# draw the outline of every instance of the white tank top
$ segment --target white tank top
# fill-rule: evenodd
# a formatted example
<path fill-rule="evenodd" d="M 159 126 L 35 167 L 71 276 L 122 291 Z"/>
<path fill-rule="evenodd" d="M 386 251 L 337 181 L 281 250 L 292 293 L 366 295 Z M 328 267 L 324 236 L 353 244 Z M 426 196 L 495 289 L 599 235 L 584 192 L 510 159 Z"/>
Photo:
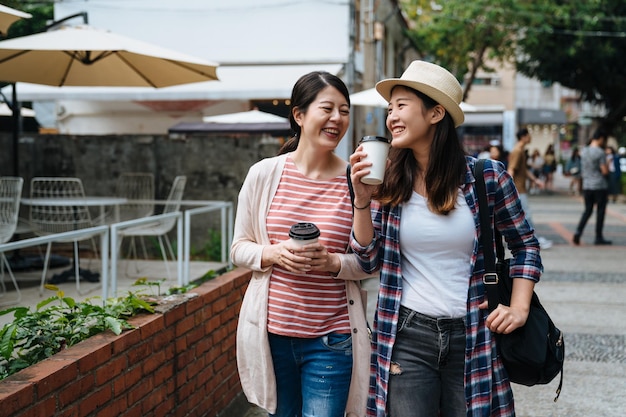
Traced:
<path fill-rule="evenodd" d="M 465 317 L 471 269 L 470 261 L 474 245 L 475 227 L 473 216 L 461 191 L 459 190 L 456 208 L 447 215 L 438 215 L 428 210 L 426 198 L 414 192 L 410 200 L 403 204 L 400 225 L 400 243 L 403 281 L 401 305 L 432 317 L 447 317 L 458 318 Z"/>

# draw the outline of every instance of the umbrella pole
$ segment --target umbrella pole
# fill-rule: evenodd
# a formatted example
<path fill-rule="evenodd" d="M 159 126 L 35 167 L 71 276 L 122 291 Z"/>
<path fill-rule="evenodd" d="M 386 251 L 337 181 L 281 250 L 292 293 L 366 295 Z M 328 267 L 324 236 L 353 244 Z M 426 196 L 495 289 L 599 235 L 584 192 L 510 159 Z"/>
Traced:
<path fill-rule="evenodd" d="M 12 134 L 13 142 L 13 175 L 17 177 L 19 174 L 19 159 L 18 161 L 19 153 L 18 149 L 19 141 L 19 135 L 20 125 L 19 121 L 20 113 L 20 107 L 17 101 L 16 83 L 12 83 L 12 102 L 11 106 L 12 112 L 12 119 L 13 125 Z"/>

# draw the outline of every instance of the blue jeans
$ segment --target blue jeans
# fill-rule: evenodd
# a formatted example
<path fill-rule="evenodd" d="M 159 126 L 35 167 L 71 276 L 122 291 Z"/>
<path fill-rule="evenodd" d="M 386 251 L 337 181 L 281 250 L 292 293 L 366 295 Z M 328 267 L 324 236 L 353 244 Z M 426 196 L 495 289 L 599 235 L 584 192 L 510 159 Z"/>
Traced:
<path fill-rule="evenodd" d="M 432 318 L 401 306 L 396 340 L 392 352 L 388 391 L 388 409 L 390 417 L 466 417 L 466 406 L 464 386 L 465 347 L 466 343 L 464 319 Z"/>
<path fill-rule="evenodd" d="M 311 339 L 288 337 L 270 334 L 269 339 L 277 385 L 277 395 L 278 403 L 276 414 L 269 414 L 274 417 L 343 417 L 345 412 L 351 378 L 352 366 L 352 339 L 350 334 L 332 333 L 325 336 Z"/>

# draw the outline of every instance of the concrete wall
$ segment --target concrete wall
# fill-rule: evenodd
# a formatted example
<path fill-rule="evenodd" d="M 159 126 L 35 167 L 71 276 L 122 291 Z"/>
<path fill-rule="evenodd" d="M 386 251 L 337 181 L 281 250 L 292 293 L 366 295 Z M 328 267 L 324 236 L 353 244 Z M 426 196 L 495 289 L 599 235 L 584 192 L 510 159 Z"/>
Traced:
<path fill-rule="evenodd" d="M 276 155 L 282 140 L 258 135 L 192 135 L 185 137 L 170 138 L 166 135 L 124 136 L 81 136 L 22 134 L 19 145 L 19 174 L 25 179 L 23 197 L 30 194 L 30 179 L 36 176 L 57 176 L 81 178 L 87 195 L 114 195 L 116 178 L 123 172 L 149 172 L 154 175 L 156 199 L 166 199 L 173 181 L 177 175 L 187 175 L 187 183 L 184 195 L 184 200 L 215 200 L 232 202 L 236 206 L 238 193 L 250 166 L 262 158 Z M 12 175 L 14 171 L 11 133 L 0 133 L 0 175 Z M 219 213 L 215 215 L 199 215 L 194 217 L 192 242 L 198 244 L 205 238 L 204 231 L 211 229 L 218 230 Z M 22 206 L 22 216 L 28 218 L 27 207 Z"/>

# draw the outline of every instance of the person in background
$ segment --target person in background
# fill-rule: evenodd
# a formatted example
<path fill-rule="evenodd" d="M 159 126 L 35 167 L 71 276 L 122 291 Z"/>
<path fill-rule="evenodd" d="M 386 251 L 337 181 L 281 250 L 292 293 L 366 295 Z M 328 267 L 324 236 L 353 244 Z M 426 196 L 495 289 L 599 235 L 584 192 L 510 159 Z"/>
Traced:
<path fill-rule="evenodd" d="M 578 147 L 574 147 L 570 158 L 567 163 L 565 170 L 565 174 L 571 177 L 569 188 L 571 193 L 578 195 L 582 192 L 581 169 L 581 165 L 580 152 Z"/>
<path fill-rule="evenodd" d="M 507 170 L 514 180 L 522 207 L 526 215 L 526 218 L 532 226 L 532 218 L 527 189 L 527 183 L 530 182 L 540 189 L 544 187 L 544 183 L 528 168 L 525 155 L 525 147 L 530 143 L 532 139 L 528 129 L 522 128 L 516 133 L 517 139 L 517 143 L 509 154 L 509 162 Z M 542 237 L 537 237 L 542 249 L 549 249 L 552 245 L 552 241 Z M 538 151 L 535 149 L 534 155 L 538 156 Z"/>
<path fill-rule="evenodd" d="M 492 144 L 491 146 L 490 144 L 489 154 L 489 158 L 497 161 L 502 162 L 505 167 L 505 169 L 508 165 L 507 157 L 501 145 L 497 144 Z"/>
<path fill-rule="evenodd" d="M 530 181 L 528 185 L 529 194 L 539 194 L 540 190 L 545 189 L 545 185 L 543 171 L 545 163 L 544 159 L 541 155 L 538 149 L 534 149 L 530 157 L 527 161 L 527 163 L 531 170 L 529 170 L 533 177 L 537 179 L 536 181 L 533 181 L 531 177 L 529 176 Z M 530 134 L 528 132 L 528 138 L 530 138 Z"/>
<path fill-rule="evenodd" d="M 485 169 L 489 205 L 493 207 L 496 228 L 502 233 L 514 255 L 511 271 L 515 279 L 513 294 L 515 301 L 510 307 L 499 305 L 492 313 L 488 313 L 483 284 L 484 265 L 483 250 L 493 251 L 495 247 L 481 248 L 478 235 L 480 229 L 477 197 L 473 169 L 476 159 L 465 155 L 455 129 L 465 119 L 460 106 L 462 90 L 456 78 L 443 67 L 422 61 L 413 61 L 399 79 L 389 79 L 378 82 L 375 88 L 389 103 L 386 125 L 392 136 L 388 167 L 382 185 L 365 185 L 359 180 L 369 173 L 370 162 L 365 161 L 366 154 L 360 145 L 350 157 L 355 195 L 352 247 L 366 273 L 380 269 L 380 286 L 372 336 L 374 349 L 367 416 L 419 417 L 514 416 L 514 408 L 511 387 L 497 352 L 495 333 L 509 333 L 525 323 L 535 282 L 539 280 L 542 268 L 538 242 L 524 216 L 513 181 L 501 163 L 486 158 Z"/>
<path fill-rule="evenodd" d="M 599 245 L 610 245 L 612 242 L 604 238 L 603 231 L 606 207 L 608 202 L 608 184 L 607 177 L 609 173 L 606 156 L 604 148 L 606 144 L 607 134 L 603 129 L 599 129 L 594 132 L 588 146 L 584 147 L 581 153 L 582 185 L 585 208 L 577 227 L 573 237 L 573 243 L 578 246 L 586 224 L 592 214 L 594 206 L 597 206 L 595 230 L 595 239 L 594 244 Z"/>
<path fill-rule="evenodd" d="M 557 163 L 553 145 L 549 144 L 543 157 L 544 160 L 542 172 L 543 178 L 545 178 L 545 188 L 548 193 L 553 193 L 554 189 L 554 172 L 556 171 L 556 167 Z"/>
<path fill-rule="evenodd" d="M 369 375 L 370 344 L 359 280 L 369 276 L 359 267 L 355 254 L 347 253 L 352 223 L 352 210 L 346 175 L 347 162 L 333 152 L 347 131 L 350 120 L 349 91 L 339 78 L 327 72 L 312 72 L 301 77 L 293 87 L 289 120 L 295 136 L 285 143 L 278 156 L 262 160 L 251 167 L 239 194 L 231 256 L 234 265 L 251 269 L 253 273 L 242 303 L 237 332 L 237 363 L 243 390 L 249 401 L 280 417 L 309 416 L 323 417 L 364 416 Z M 317 242 L 300 247 L 289 239 L 290 226 L 299 222 L 315 223 L 322 232 Z"/>
<path fill-rule="evenodd" d="M 618 197 L 621 193 L 621 169 L 620 165 L 619 156 L 614 148 L 610 146 L 607 146 L 606 151 L 608 171 L 609 171 L 608 177 L 608 181 L 609 199 L 614 203 L 616 203 Z"/>

